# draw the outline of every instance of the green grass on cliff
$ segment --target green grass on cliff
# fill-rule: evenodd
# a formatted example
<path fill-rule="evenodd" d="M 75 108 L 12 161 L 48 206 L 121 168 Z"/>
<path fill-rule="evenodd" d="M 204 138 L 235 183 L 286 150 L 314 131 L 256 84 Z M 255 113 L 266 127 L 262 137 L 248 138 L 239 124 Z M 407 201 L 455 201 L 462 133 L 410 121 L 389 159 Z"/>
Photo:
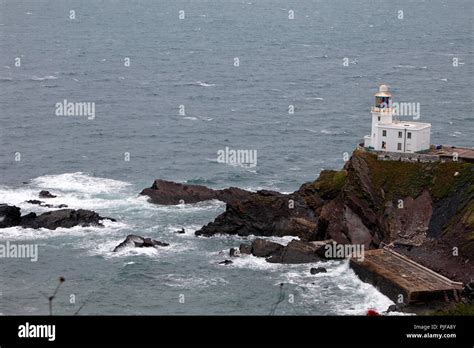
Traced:
<path fill-rule="evenodd" d="M 470 188 L 468 191 L 474 190 L 474 164 L 470 163 L 454 162 L 417 163 L 393 161 L 378 161 L 376 155 L 362 151 L 355 151 L 353 156 L 359 156 L 367 163 L 372 182 L 376 188 L 383 188 L 385 195 L 385 201 L 390 200 L 397 199 L 409 196 L 416 198 L 425 189 L 429 189 L 434 200 L 440 200 L 454 193 L 454 192 L 467 184 Z"/>
<path fill-rule="evenodd" d="M 474 190 L 474 164 L 470 163 L 447 162 L 445 163 L 441 163 L 436 166 L 433 175 L 433 180 L 431 188 L 431 192 L 436 199 L 441 199 L 448 196 L 456 190 L 466 185 L 469 185 L 468 194 Z M 457 171 L 458 175 L 454 176 Z"/>
<path fill-rule="evenodd" d="M 471 227 L 474 231 L 474 201 L 470 201 L 466 208 L 465 214 L 463 215 L 462 222 L 465 225 Z M 474 232 L 472 232 L 471 235 L 470 239 L 473 240 L 474 240 Z"/>
<path fill-rule="evenodd" d="M 342 188 L 346 182 L 347 174 L 345 170 L 338 171 L 330 170 L 323 170 L 320 174 L 317 180 L 310 184 L 308 188 L 316 190 L 323 199 L 334 199 L 341 192 Z"/>

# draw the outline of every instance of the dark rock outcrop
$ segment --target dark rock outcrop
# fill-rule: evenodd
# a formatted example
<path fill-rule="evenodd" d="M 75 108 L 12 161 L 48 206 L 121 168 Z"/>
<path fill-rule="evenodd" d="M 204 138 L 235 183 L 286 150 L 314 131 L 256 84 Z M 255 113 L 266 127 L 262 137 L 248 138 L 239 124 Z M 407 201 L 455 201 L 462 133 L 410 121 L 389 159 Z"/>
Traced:
<path fill-rule="evenodd" d="M 15 226 L 19 225 L 21 218 L 20 208 L 16 207 L 17 206 L 12 206 L 5 204 L 0 204 L 0 228 L 3 228 Z"/>
<path fill-rule="evenodd" d="M 262 239 L 258 238 L 252 242 L 251 247 L 251 251 L 254 256 L 261 257 L 267 257 L 281 253 L 284 247 L 280 244 Z"/>
<path fill-rule="evenodd" d="M 315 274 L 323 273 L 327 273 L 327 269 L 323 267 L 318 267 L 314 268 L 311 268 L 310 270 L 310 274 L 314 275 Z"/>
<path fill-rule="evenodd" d="M 212 222 L 195 232 L 196 235 L 210 236 L 216 234 L 236 234 L 242 236 L 254 235 L 261 236 L 282 236 L 291 235 L 300 237 L 309 240 L 314 239 L 317 225 L 317 218 L 312 210 L 308 206 L 299 194 L 287 195 L 275 192 L 267 191 L 260 191 L 251 195 L 244 200 L 227 203 L 225 212 L 220 215 Z"/>
<path fill-rule="evenodd" d="M 230 260 L 225 260 L 218 263 L 224 265 L 232 264 L 234 262 Z"/>
<path fill-rule="evenodd" d="M 277 263 L 297 264 L 298 263 L 307 263 L 319 261 L 320 259 L 317 253 L 318 249 L 322 247 L 313 244 L 313 243 L 304 241 L 292 240 L 283 248 L 281 253 L 275 253 L 270 256 L 267 260 L 268 262 Z"/>
<path fill-rule="evenodd" d="M 40 190 L 39 197 L 42 198 L 55 198 L 58 196 L 51 194 L 49 191 L 43 190 L 41 192 Z"/>
<path fill-rule="evenodd" d="M 232 247 L 229 251 L 229 256 L 232 257 L 238 257 L 240 256 L 240 252 L 239 249 L 233 248 Z"/>
<path fill-rule="evenodd" d="M 286 246 L 270 241 L 259 238 L 256 238 L 250 245 L 242 244 L 240 246 L 240 252 L 243 254 L 251 254 L 257 257 L 265 257 L 267 262 L 293 264 L 315 262 L 323 259 L 318 255 L 324 247 L 326 242 L 313 242 L 294 240 L 290 241 Z"/>
<path fill-rule="evenodd" d="M 153 203 L 167 205 L 175 205 L 185 203 L 187 204 L 216 199 L 228 203 L 240 201 L 250 196 L 253 193 L 241 189 L 233 187 L 221 190 L 215 190 L 199 185 L 192 185 L 184 184 L 163 180 L 155 180 L 152 186 L 143 190 L 140 194 L 150 196 L 149 201 Z"/>
<path fill-rule="evenodd" d="M 45 202 L 38 200 L 27 200 L 26 203 L 33 204 L 33 205 L 37 205 L 48 208 L 67 208 L 67 205 L 65 204 L 54 205 L 50 204 L 46 204 Z"/>
<path fill-rule="evenodd" d="M 64 209 L 48 212 L 38 215 L 35 213 L 31 213 L 21 216 L 20 208 L 14 206 L 10 206 L 5 204 L 0 204 L 0 228 L 19 226 L 27 228 L 45 228 L 54 230 L 59 227 L 69 228 L 76 226 L 103 226 L 101 221 L 105 219 L 115 221 L 114 219 L 102 217 L 94 211 L 79 209 L 80 210 Z"/>
<path fill-rule="evenodd" d="M 135 248 L 152 247 L 165 246 L 169 246 L 169 244 L 167 243 L 161 242 L 150 238 L 146 238 L 136 235 L 128 235 L 125 240 L 118 245 L 114 248 L 113 252 L 117 252 L 127 248 Z"/>
<path fill-rule="evenodd" d="M 242 244 L 244 243 L 240 244 L 239 249 L 240 253 L 243 254 L 250 254 L 252 253 L 252 249 L 251 245 L 247 244 Z"/>
<path fill-rule="evenodd" d="M 35 213 L 30 213 L 21 217 L 20 226 L 27 228 L 45 228 L 53 230 L 60 227 L 65 228 L 70 228 L 76 226 L 103 226 L 101 221 L 105 219 L 115 221 L 114 219 L 102 217 L 94 211 L 79 209 L 80 210 L 66 209 L 59 210 L 48 212 L 38 215 Z"/>

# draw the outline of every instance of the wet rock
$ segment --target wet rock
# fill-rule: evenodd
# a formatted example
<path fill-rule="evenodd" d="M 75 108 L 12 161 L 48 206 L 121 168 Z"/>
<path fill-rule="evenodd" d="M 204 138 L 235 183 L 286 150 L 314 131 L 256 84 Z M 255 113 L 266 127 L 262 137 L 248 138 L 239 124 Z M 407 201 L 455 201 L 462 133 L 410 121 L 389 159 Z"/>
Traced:
<path fill-rule="evenodd" d="M 221 264 L 226 265 L 231 264 L 234 262 L 230 260 L 225 260 L 221 262 L 218 263 Z"/>
<path fill-rule="evenodd" d="M 232 257 L 240 257 L 240 250 L 235 248 L 231 248 L 229 252 L 229 256 Z"/>
<path fill-rule="evenodd" d="M 261 257 L 268 257 L 274 255 L 280 254 L 284 247 L 280 244 L 262 239 L 258 238 L 252 242 L 251 249 L 251 251 L 254 256 Z"/>
<path fill-rule="evenodd" d="M 311 240 L 315 238 L 315 234 L 317 223 L 317 218 L 314 213 L 306 204 L 303 198 L 297 194 L 293 195 L 288 195 L 270 191 L 259 191 L 238 202 L 231 202 L 227 203 L 225 212 L 220 215 L 212 222 L 195 232 L 196 235 L 210 236 L 216 234 L 231 234 L 243 236 L 255 235 L 258 236 L 283 236 L 292 235 Z"/>
<path fill-rule="evenodd" d="M 406 306 L 404 303 L 400 303 L 402 304 L 394 304 L 389 306 L 386 312 L 402 312 Z"/>
<path fill-rule="evenodd" d="M 310 274 L 315 275 L 313 274 L 323 273 L 327 273 L 327 269 L 323 267 L 318 267 L 314 268 L 311 268 L 310 270 Z"/>
<path fill-rule="evenodd" d="M 286 263 L 290 264 L 305 263 L 315 262 L 320 260 L 319 256 L 317 255 L 317 251 L 319 247 L 310 242 L 301 241 L 297 240 L 292 240 L 288 245 L 283 248 L 280 253 L 273 253 L 270 258 L 267 259 L 268 262 L 279 263 Z"/>
<path fill-rule="evenodd" d="M 16 207 L 17 206 L 12 206 L 5 204 L 0 204 L 0 228 L 3 228 L 15 226 L 19 225 L 21 218 L 20 208 Z"/>
<path fill-rule="evenodd" d="M 45 203 L 44 202 L 39 200 L 27 200 L 26 203 L 37 205 L 41 205 Z"/>
<path fill-rule="evenodd" d="M 149 201 L 153 203 L 167 205 L 175 205 L 185 203 L 187 204 L 216 199 L 227 203 L 239 201 L 245 199 L 253 193 L 234 187 L 221 190 L 215 190 L 199 185 L 192 185 L 184 184 L 163 180 L 155 180 L 152 186 L 143 190 L 140 194 L 150 197 Z"/>
<path fill-rule="evenodd" d="M 68 228 L 76 226 L 103 226 L 101 221 L 105 219 L 115 221 L 114 219 L 102 217 L 94 211 L 79 209 L 80 210 L 66 209 L 59 210 L 48 212 L 38 215 L 34 213 L 31 213 L 21 217 L 20 226 L 28 228 L 45 228 L 54 230 L 59 227 Z"/>
<path fill-rule="evenodd" d="M 169 246 L 169 244 L 155 240 L 151 238 L 146 238 L 136 235 L 128 235 L 125 240 L 118 245 L 114 248 L 113 252 L 117 252 L 127 248 L 133 248 L 152 247 L 165 246 Z"/>
<path fill-rule="evenodd" d="M 175 231 L 175 233 L 180 234 L 185 234 L 185 230 L 183 227 L 182 229 Z"/>
<path fill-rule="evenodd" d="M 247 244 L 240 244 L 239 249 L 240 253 L 243 254 L 250 254 L 252 253 L 252 249 L 251 245 Z"/>
<path fill-rule="evenodd" d="M 53 208 L 67 208 L 67 206 L 66 204 L 54 205 L 50 204 L 46 204 L 45 202 L 38 200 L 27 200 L 26 203 L 37 205 L 42 206 L 40 207 Z"/>
<path fill-rule="evenodd" d="M 40 190 L 39 197 L 42 198 L 55 198 L 58 196 L 51 194 L 49 191 L 43 190 L 41 192 Z"/>

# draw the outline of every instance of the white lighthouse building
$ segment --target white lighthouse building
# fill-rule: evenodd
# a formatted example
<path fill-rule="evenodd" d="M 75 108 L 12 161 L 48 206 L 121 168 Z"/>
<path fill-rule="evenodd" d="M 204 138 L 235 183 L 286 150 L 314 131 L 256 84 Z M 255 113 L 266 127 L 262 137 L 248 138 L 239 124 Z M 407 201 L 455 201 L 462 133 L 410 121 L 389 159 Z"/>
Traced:
<path fill-rule="evenodd" d="M 401 121 L 393 118 L 392 97 L 387 85 L 381 85 L 378 92 L 374 94 L 375 98 L 375 105 L 371 108 L 372 122 L 371 134 L 364 137 L 364 147 L 380 151 L 411 153 L 430 149 L 430 142 L 431 124 L 427 123 Z"/>

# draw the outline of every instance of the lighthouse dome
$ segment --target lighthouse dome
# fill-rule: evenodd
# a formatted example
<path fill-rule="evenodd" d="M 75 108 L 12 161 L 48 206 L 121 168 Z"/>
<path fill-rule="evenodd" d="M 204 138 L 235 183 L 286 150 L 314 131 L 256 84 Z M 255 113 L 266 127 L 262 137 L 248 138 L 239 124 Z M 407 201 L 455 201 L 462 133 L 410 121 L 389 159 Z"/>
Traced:
<path fill-rule="evenodd" d="M 381 86 L 380 84 L 379 91 L 374 95 L 377 97 L 391 97 L 391 92 L 390 94 L 389 89 L 387 85 L 383 84 Z"/>

